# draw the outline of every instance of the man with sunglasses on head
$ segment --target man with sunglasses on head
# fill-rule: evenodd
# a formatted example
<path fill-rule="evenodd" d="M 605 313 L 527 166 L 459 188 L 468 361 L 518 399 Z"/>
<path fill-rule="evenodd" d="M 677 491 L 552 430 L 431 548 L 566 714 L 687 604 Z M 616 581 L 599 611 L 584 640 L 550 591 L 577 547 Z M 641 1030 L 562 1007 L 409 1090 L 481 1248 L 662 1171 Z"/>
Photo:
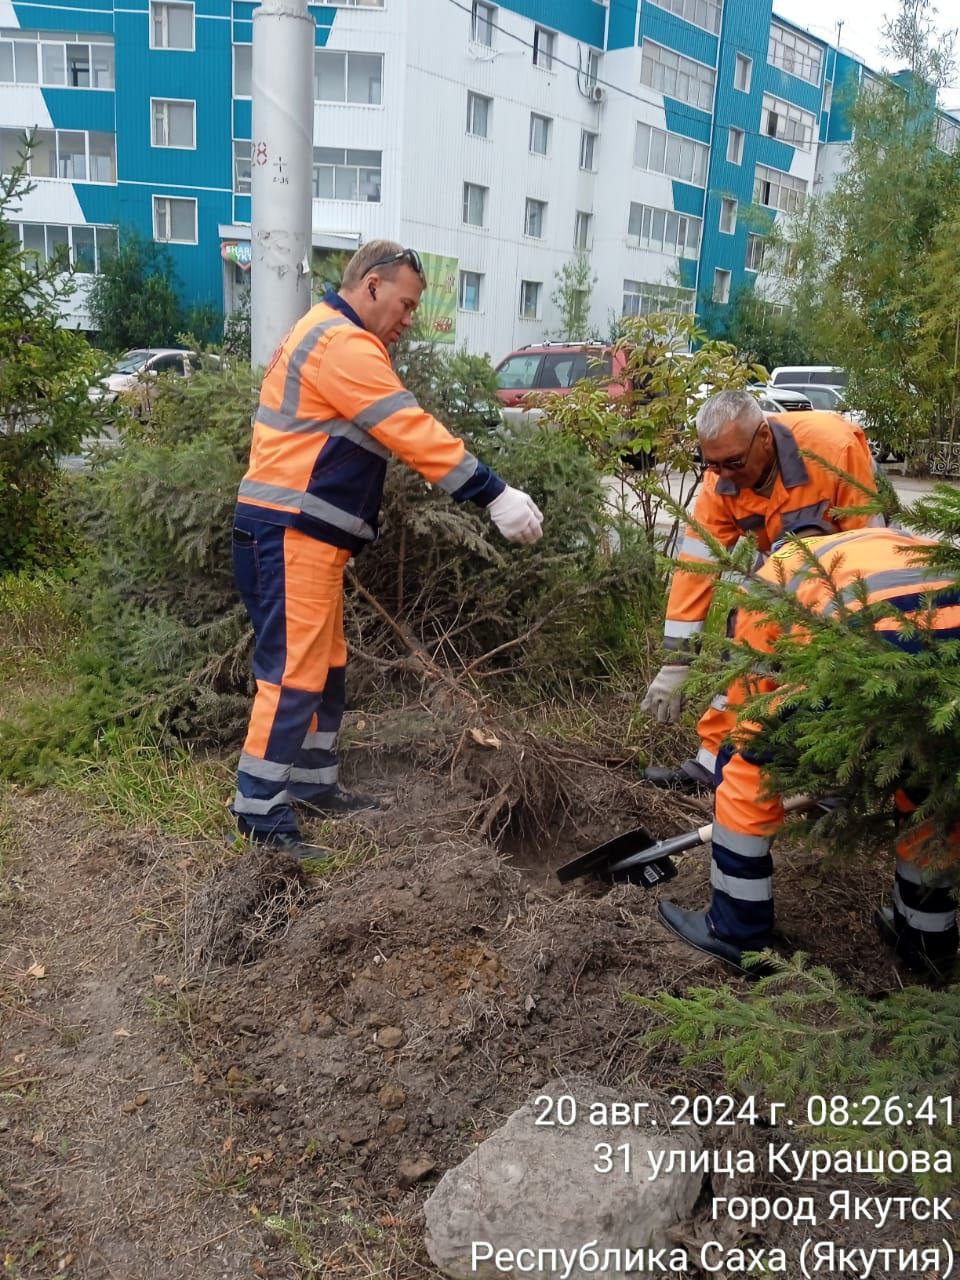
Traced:
<path fill-rule="evenodd" d="M 542 514 L 527 494 L 508 485 L 417 403 L 393 370 L 387 348 L 411 326 L 426 281 L 419 254 L 392 241 L 376 240 L 360 248 L 347 264 L 339 292 L 331 291 L 293 326 L 274 355 L 263 380 L 248 469 L 240 486 L 233 533 L 234 567 L 239 590 L 254 627 L 256 696 L 240 761 L 233 810 L 242 834 L 256 844 L 279 849 L 299 860 L 327 856 L 330 851 L 302 843 L 294 805 L 326 817 L 380 807 L 377 800 L 340 789 L 335 745 L 345 702 L 346 648 L 343 631 L 343 571 L 348 560 L 375 537 L 388 458 L 395 455 L 456 501 L 470 501 L 487 509 L 495 526 L 510 542 L 533 543 L 541 537 Z"/>
<path fill-rule="evenodd" d="M 768 553 L 774 543 L 799 527 L 820 529 L 824 534 L 884 523 L 871 513 L 840 515 L 834 509 L 864 507 L 876 492 L 873 461 L 863 429 L 837 414 L 821 410 L 767 416 L 749 391 L 722 391 L 708 398 L 697 413 L 696 425 L 706 475 L 694 507 L 693 519 L 728 550 L 746 533 L 755 536 L 760 553 Z M 702 572 L 684 572 L 684 563 L 709 566 L 715 558 L 708 544 L 691 527 L 682 540 L 668 598 L 664 642 L 667 659 L 651 683 L 640 708 L 664 724 L 678 721 L 683 705 L 682 685 L 712 601 L 715 578 Z M 714 786 L 717 753 L 734 725 L 724 697 L 717 697 L 700 719 L 697 727 L 701 745 L 697 755 L 676 767 L 650 766 L 644 778 L 660 787 L 693 791 Z"/>

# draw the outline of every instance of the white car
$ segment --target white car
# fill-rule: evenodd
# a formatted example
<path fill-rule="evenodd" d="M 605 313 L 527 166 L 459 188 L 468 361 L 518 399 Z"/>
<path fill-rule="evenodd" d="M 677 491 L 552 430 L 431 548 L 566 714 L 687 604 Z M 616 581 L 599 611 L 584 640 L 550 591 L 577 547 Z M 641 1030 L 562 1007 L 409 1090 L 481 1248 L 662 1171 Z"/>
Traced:
<path fill-rule="evenodd" d="M 91 399 L 111 403 L 124 393 L 136 391 L 143 380 L 165 374 L 188 376 L 200 371 L 205 360 L 219 365 L 219 360 L 212 356 L 201 357 L 196 351 L 179 348 L 154 348 L 150 349 L 134 349 L 127 352 L 118 360 L 112 370 L 97 384 L 90 388 L 88 394 Z"/>
<path fill-rule="evenodd" d="M 808 397 L 798 392 L 775 386 L 763 386 L 753 385 L 748 388 L 754 395 L 765 413 L 772 413 L 812 411 L 813 405 Z"/>

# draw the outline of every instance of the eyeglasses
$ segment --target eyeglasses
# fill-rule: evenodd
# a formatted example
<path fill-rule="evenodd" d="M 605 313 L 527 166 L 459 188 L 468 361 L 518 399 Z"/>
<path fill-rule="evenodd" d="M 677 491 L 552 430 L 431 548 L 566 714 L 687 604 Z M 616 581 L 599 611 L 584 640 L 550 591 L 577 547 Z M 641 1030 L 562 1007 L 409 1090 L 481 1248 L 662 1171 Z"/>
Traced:
<path fill-rule="evenodd" d="M 411 248 L 405 248 L 398 252 L 380 259 L 369 265 L 363 275 L 368 275 L 379 267 L 396 263 L 404 262 L 414 270 L 420 278 L 422 282 L 426 287 L 426 277 L 421 258 L 417 251 Z"/>
<path fill-rule="evenodd" d="M 714 461 L 704 459 L 705 470 L 714 472 L 727 471 L 733 472 L 742 471 L 747 465 L 753 445 L 761 428 L 765 425 L 765 421 L 761 421 L 756 428 L 744 453 L 735 457 L 723 460 Z"/>

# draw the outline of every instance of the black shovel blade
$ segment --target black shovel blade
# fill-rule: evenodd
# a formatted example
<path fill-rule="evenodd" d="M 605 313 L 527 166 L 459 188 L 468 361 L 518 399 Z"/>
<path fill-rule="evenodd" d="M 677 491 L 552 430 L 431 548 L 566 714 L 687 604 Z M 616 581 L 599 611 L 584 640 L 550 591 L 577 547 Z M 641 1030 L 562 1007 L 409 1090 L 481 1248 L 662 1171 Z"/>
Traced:
<path fill-rule="evenodd" d="M 562 866 L 556 872 L 557 878 L 561 883 L 592 874 L 604 875 L 610 867 L 623 859 L 652 847 L 657 842 L 642 826 L 627 832 L 623 833 Z"/>
<path fill-rule="evenodd" d="M 611 871 L 601 874 L 613 884 L 627 883 L 639 885 L 648 889 L 672 879 L 678 874 L 677 867 L 669 857 L 665 855 L 620 871 Z"/>

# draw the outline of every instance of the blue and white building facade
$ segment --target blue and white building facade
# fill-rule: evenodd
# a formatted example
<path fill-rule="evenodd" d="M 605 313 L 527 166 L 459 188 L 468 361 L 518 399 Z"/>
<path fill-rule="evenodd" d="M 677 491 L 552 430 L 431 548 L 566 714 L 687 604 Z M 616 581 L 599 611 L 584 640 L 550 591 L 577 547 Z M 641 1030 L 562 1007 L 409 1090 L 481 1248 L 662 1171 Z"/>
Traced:
<path fill-rule="evenodd" d="M 346 0 L 310 8 L 316 21 L 314 83 L 313 238 L 316 249 L 348 249 L 379 235 L 458 260 L 457 343 L 497 357 L 560 326 L 551 296 L 559 269 L 584 250 L 594 273 L 590 322 L 604 332 L 611 316 L 673 307 L 692 311 L 703 298 L 721 306 L 748 282 L 775 304 L 777 279 L 764 259 L 764 229 L 789 217 L 841 170 L 851 134 L 846 103 L 871 74 L 858 60 L 775 15 L 767 0 Z M 248 276 L 250 224 L 252 1 L 248 0 L 68 0 L 64 3 L 0 1 L 0 164 L 5 172 L 15 163 L 25 129 L 37 130 L 30 165 L 34 184 L 16 216 L 24 244 L 44 254 L 64 244 L 81 270 L 91 275 L 128 227 L 167 245 L 187 300 L 233 307 Z M 960 147 L 960 118 L 938 113 L 937 141 L 945 152 Z M 86 328 L 82 287 L 66 322 Z"/>

